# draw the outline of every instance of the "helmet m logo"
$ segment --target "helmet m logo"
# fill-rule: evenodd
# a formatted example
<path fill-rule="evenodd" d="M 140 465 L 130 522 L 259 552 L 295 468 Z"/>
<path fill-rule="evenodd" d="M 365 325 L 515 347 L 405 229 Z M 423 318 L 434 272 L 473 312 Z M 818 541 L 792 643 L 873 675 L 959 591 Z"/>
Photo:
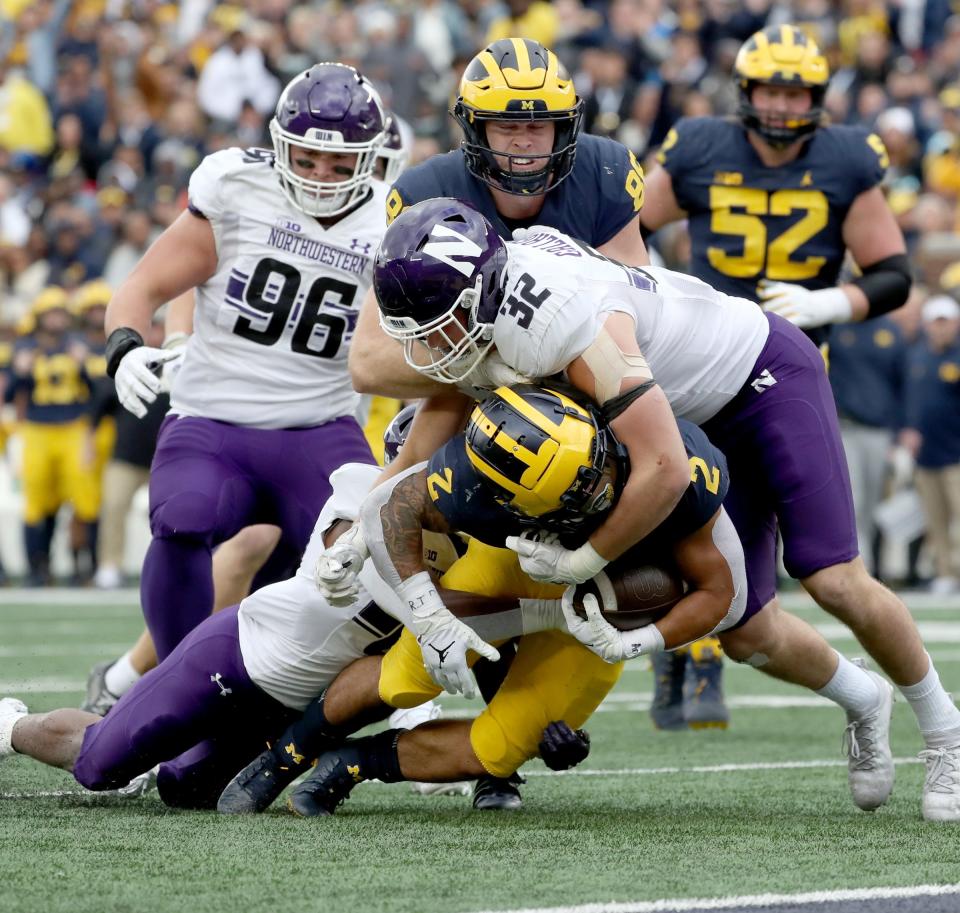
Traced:
<path fill-rule="evenodd" d="M 523 99 L 525 100 L 521 100 L 521 106 L 523 110 L 534 110 L 534 100 L 529 100 Z"/>
<path fill-rule="evenodd" d="M 475 242 L 445 225 L 439 224 L 432 229 L 429 239 L 422 249 L 422 253 L 441 261 L 469 278 L 473 274 L 477 259 L 482 253 L 482 248 Z"/>

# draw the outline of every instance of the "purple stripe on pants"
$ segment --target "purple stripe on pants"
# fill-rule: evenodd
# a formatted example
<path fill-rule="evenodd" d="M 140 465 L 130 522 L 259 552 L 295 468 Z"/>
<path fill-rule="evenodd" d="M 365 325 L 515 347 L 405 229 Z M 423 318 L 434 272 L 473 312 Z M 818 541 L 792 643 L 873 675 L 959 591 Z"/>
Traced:
<path fill-rule="evenodd" d="M 311 429 L 271 430 L 241 427 L 202 418 L 169 416 L 162 425 L 150 476 L 150 513 L 153 538 L 144 561 L 141 582 L 141 603 L 160 660 L 167 656 L 186 634 L 211 613 L 213 605 L 212 548 L 252 523 L 274 523 L 283 528 L 282 545 L 300 554 L 304 550 L 321 509 L 330 495 L 329 475 L 346 462 L 375 462 L 361 429 L 353 418 L 343 417 Z"/>
<path fill-rule="evenodd" d="M 165 661 L 141 679 L 111 710 L 103 720 L 88 727 L 73 772 L 77 781 L 91 791 L 117 788 L 163 761 L 173 761 L 161 767 L 158 783 L 162 798 L 169 804 L 211 808 L 228 780 L 299 716 L 262 691 L 248 677 L 240 651 L 236 605 L 212 616 L 191 632 Z"/>
<path fill-rule="evenodd" d="M 804 333 L 780 317 L 767 314 L 771 332 L 746 385 L 732 401 L 702 426 L 714 444 L 726 454 L 732 483 L 724 504 L 744 545 L 749 591 L 743 624 L 774 597 L 776 590 L 776 536 L 778 520 L 783 542 L 785 567 L 792 577 L 801 579 L 819 570 L 851 560 L 859 554 L 850 483 L 833 396 L 820 353 Z"/>

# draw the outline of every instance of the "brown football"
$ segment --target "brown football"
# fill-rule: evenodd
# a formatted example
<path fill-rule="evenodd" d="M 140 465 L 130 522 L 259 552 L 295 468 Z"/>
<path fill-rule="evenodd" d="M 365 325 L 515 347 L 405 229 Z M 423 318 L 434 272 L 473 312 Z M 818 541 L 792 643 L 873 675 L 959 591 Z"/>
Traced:
<path fill-rule="evenodd" d="M 586 617 L 582 601 L 585 595 L 592 593 L 596 596 L 604 618 L 612 625 L 620 630 L 632 630 L 655 622 L 664 617 L 680 600 L 685 592 L 683 580 L 673 568 L 651 565 L 635 567 L 622 566 L 612 563 L 605 571 L 588 581 L 577 586 L 574 598 L 574 606 L 578 616 Z M 616 601 L 616 609 L 612 611 L 605 610 L 601 590 L 610 586 Z"/>

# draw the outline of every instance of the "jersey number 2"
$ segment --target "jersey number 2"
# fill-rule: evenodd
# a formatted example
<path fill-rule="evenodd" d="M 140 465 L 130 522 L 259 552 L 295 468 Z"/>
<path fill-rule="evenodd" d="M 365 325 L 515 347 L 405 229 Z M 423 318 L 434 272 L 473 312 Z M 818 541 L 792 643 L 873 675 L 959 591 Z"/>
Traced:
<path fill-rule="evenodd" d="M 274 345 L 280 338 L 289 320 L 297 298 L 301 280 L 300 272 L 295 267 L 272 258 L 265 258 L 260 262 L 250 278 L 245 297 L 247 303 L 268 318 L 266 324 L 258 328 L 250 318 L 242 315 L 237 318 L 233 332 L 242 337 L 263 345 Z M 351 307 L 357 290 L 355 286 L 324 276 L 315 280 L 293 316 L 294 326 L 291 348 L 294 352 L 324 358 L 332 358 L 338 353 L 347 325 L 347 319 L 343 316 L 320 311 L 328 295 L 336 296 L 341 307 Z"/>
<path fill-rule="evenodd" d="M 762 274 L 769 280 L 795 281 L 815 277 L 826 261 L 825 257 L 813 256 L 793 261 L 790 256 L 828 224 L 829 204 L 824 194 L 818 190 L 784 189 L 770 193 L 760 188 L 710 186 L 711 231 L 716 234 L 733 235 L 743 239 L 743 254 L 732 255 L 717 247 L 709 247 L 707 253 L 710 264 L 721 274 L 738 278 L 752 278 Z M 787 216 L 795 212 L 802 212 L 804 217 L 768 242 L 767 227 L 762 217 L 766 215 Z"/>

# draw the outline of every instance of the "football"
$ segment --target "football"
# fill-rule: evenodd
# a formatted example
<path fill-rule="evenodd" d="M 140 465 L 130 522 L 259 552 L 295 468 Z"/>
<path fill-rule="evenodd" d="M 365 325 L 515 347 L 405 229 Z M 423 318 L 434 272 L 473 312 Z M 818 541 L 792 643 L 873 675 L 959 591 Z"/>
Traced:
<path fill-rule="evenodd" d="M 620 630 L 632 630 L 655 622 L 664 617 L 683 597 L 685 590 L 684 582 L 675 569 L 657 565 L 631 566 L 620 567 L 612 563 L 607 569 L 584 583 L 577 585 L 574 597 L 574 608 L 578 615 L 586 619 L 583 598 L 590 593 L 595 595 L 600 606 L 603 617 L 612 625 Z M 611 595 L 617 604 L 615 609 L 605 608 L 604 594 L 609 604 Z"/>

